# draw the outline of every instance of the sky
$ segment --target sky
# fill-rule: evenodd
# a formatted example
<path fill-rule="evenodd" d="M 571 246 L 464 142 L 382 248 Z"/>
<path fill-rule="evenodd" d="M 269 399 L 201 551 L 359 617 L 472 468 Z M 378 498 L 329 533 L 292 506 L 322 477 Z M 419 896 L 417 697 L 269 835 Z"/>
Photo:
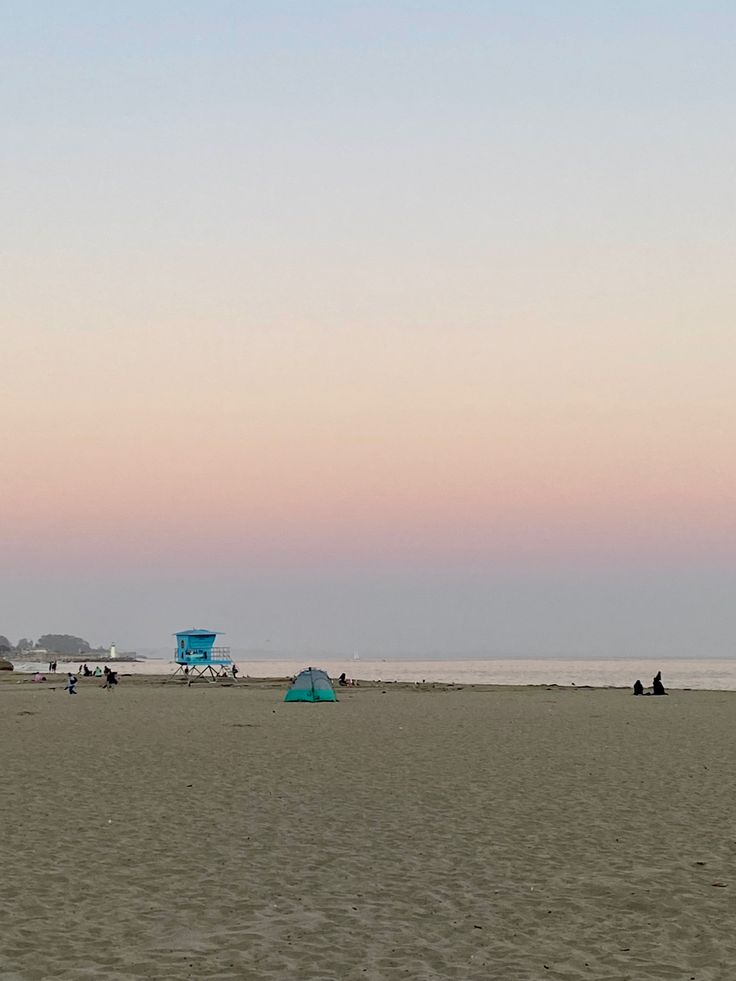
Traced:
<path fill-rule="evenodd" d="M 434 655 L 731 656 L 736 634 L 736 399 L 734 395 L 735 199 L 733 190 L 736 9 L 731 2 L 327 2 L 130 1 L 125 4 L 0 0 L 1 256 L 0 515 L 0 632 L 13 639 L 63 631 L 127 649 L 166 648 L 175 629 L 217 627 L 236 649 Z"/>

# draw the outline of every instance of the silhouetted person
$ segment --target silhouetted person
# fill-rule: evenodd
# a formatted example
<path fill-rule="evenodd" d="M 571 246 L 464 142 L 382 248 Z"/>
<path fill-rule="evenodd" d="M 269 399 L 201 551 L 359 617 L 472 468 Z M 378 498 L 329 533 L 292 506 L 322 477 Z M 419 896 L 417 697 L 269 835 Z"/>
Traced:
<path fill-rule="evenodd" d="M 338 682 L 340 686 L 347 686 L 348 683 L 346 677 L 346 672 L 342 672 L 339 677 Z"/>
<path fill-rule="evenodd" d="M 658 671 L 653 679 L 652 692 L 653 695 L 665 695 L 667 694 L 664 688 L 661 678 L 661 671 Z"/>
<path fill-rule="evenodd" d="M 639 696 L 644 694 L 644 688 L 642 682 L 638 679 L 634 682 L 633 691 L 634 694 Z"/>

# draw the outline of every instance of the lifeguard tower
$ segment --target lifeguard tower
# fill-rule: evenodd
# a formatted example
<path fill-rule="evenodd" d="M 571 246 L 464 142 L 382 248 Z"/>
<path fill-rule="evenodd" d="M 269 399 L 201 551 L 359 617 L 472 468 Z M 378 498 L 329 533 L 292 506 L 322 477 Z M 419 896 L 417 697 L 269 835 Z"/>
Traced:
<path fill-rule="evenodd" d="M 218 631 L 196 628 L 177 632 L 175 659 L 177 667 L 173 677 L 180 673 L 187 675 L 190 681 L 196 678 L 207 678 L 207 680 L 215 680 L 219 673 L 216 668 L 230 667 L 232 663 L 229 646 L 214 646 Z"/>

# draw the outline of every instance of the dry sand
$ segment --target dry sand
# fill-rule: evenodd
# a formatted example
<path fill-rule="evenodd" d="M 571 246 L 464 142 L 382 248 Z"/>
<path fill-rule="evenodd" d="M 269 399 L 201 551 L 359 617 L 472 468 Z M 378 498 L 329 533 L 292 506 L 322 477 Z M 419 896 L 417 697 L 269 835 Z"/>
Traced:
<path fill-rule="evenodd" d="M 736 786 L 736 693 L 674 692 L 667 698 L 637 698 L 617 690 L 513 689 L 413 690 L 393 685 L 341 692 L 339 704 L 284 704 L 276 685 L 183 686 L 126 680 L 110 695 L 94 681 L 81 681 L 78 697 L 4 676 L 0 682 L 0 729 L 4 770 L 1 803 L 0 979 L 332 979 L 470 979 L 586 981 L 727 981 L 736 977 L 736 820 L 733 809 Z"/>

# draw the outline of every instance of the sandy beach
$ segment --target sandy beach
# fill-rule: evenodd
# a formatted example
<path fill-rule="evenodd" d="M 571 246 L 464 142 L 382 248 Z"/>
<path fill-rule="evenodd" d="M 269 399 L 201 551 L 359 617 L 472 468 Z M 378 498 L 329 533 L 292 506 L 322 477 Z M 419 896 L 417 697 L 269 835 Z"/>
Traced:
<path fill-rule="evenodd" d="M 283 685 L 275 682 L 185 687 L 148 678 L 127 679 L 110 695 L 91 679 L 81 681 L 77 697 L 7 674 L 0 679 L 0 729 L 3 751 L 0 979 L 15 979 L 331 979 L 474 979 L 576 981 L 724 981 L 736 975 L 736 829 L 732 812 L 736 789 L 736 693 L 672 691 L 668 698 L 634 698 L 624 690 L 377 686 L 339 692 L 338 704 L 284 704 Z"/>

